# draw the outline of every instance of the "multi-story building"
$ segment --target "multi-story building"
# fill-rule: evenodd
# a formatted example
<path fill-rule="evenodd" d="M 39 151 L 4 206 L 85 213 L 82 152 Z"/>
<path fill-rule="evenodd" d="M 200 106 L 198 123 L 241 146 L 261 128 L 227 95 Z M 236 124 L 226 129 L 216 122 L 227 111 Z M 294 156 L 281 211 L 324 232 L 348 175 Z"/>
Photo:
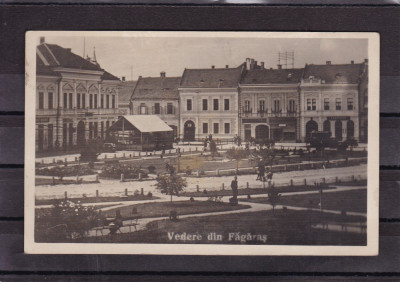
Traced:
<path fill-rule="evenodd" d="M 324 131 L 331 132 L 331 136 L 343 140 L 350 138 L 359 139 L 359 111 L 357 108 L 359 104 L 359 78 L 363 68 L 363 64 L 353 64 L 355 63 L 337 65 L 327 61 L 325 65 L 306 65 L 304 71 L 300 87 L 301 89 L 300 102 L 301 107 L 300 124 L 301 139 L 303 142 L 312 131 Z"/>
<path fill-rule="evenodd" d="M 230 68 L 227 66 L 224 68 L 216 68 L 213 66 L 209 69 L 185 69 L 179 89 L 180 103 L 180 137 L 184 140 L 197 140 L 202 139 L 212 134 L 215 139 L 229 139 L 234 137 L 239 131 L 238 112 L 239 108 L 238 91 L 238 86 L 242 76 L 245 66 L 243 64 L 236 68 Z"/>
<path fill-rule="evenodd" d="M 368 140 L 368 61 L 366 58 L 363 65 L 363 69 L 360 77 L 359 92 L 359 106 L 358 104 L 359 112 L 359 120 L 360 128 L 359 135 L 360 142 L 367 142 Z"/>
<path fill-rule="evenodd" d="M 298 123 L 297 123 L 299 116 L 299 85 L 303 73 L 303 69 L 282 69 L 282 65 L 278 65 L 278 69 L 265 69 L 263 61 L 260 66 L 253 59 L 246 59 L 246 71 L 240 83 L 240 107 L 239 111 L 240 131 L 240 135 L 243 140 L 247 140 L 252 137 L 259 141 L 271 139 L 277 142 L 294 142 L 300 138 Z"/>
<path fill-rule="evenodd" d="M 137 115 L 157 115 L 173 129 L 174 135 L 177 138 L 179 125 L 179 96 L 178 89 L 181 78 L 179 77 L 166 77 L 166 72 L 161 72 L 159 77 L 146 77 L 144 78 L 140 76 L 132 93 L 130 114 Z"/>
<path fill-rule="evenodd" d="M 105 130 L 118 118 L 118 91 L 119 79 L 102 69 L 97 62 L 95 56 L 91 59 L 85 59 L 73 53 L 69 49 L 45 42 L 42 37 L 36 51 L 36 135 L 36 151 L 59 149 L 65 149 L 84 146 L 88 140 L 96 138 L 105 138 Z"/>

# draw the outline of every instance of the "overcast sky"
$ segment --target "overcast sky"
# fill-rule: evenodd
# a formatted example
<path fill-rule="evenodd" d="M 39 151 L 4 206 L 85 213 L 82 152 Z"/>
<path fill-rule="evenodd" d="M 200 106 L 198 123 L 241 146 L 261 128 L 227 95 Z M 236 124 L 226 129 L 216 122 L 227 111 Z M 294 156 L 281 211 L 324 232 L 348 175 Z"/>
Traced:
<path fill-rule="evenodd" d="M 246 57 L 253 58 L 259 62 L 264 61 L 266 68 L 275 67 L 278 63 L 278 52 L 294 51 L 295 57 L 294 64 L 295 68 L 302 68 L 306 63 L 323 64 L 327 61 L 332 61 L 332 64 L 350 63 L 353 59 L 358 64 L 368 57 L 367 39 L 319 39 L 245 38 L 229 38 L 171 37 L 157 37 L 135 38 L 79 36 L 47 36 L 45 40 L 49 43 L 57 44 L 65 48 L 71 48 L 73 53 L 82 56 L 84 51 L 84 40 L 85 42 L 85 55 L 93 56 L 93 50 L 95 46 L 97 60 L 101 67 L 116 76 L 120 77 L 125 76 L 127 80 L 136 80 L 140 74 L 144 77 L 151 76 L 159 76 L 161 71 L 165 71 L 167 76 L 181 76 L 185 68 L 210 68 L 213 64 L 218 69 L 226 66 L 236 67 L 245 61 Z"/>

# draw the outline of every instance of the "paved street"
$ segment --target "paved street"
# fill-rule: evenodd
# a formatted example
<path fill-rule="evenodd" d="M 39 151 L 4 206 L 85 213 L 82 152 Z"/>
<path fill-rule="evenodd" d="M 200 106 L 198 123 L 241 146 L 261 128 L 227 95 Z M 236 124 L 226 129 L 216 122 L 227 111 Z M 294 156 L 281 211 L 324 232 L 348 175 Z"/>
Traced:
<path fill-rule="evenodd" d="M 37 199 L 42 199 L 63 198 L 66 190 L 69 198 L 80 197 L 84 194 L 88 197 L 94 197 L 98 189 L 100 196 L 116 196 L 123 195 L 126 188 L 132 195 L 135 190 L 144 189 L 144 193 L 152 192 L 154 196 L 157 191 L 154 186 L 155 182 L 154 180 L 147 181 L 121 182 L 118 180 L 100 180 L 100 183 L 84 184 L 56 185 L 35 186 L 35 194 Z M 358 178 L 366 179 L 367 175 L 367 165 L 360 165 L 358 166 L 333 168 L 302 171 L 294 171 L 278 173 L 274 173 L 273 180 L 276 185 L 289 185 L 291 178 L 294 184 L 303 184 L 306 178 L 309 185 L 316 181 L 320 182 L 324 176 L 327 182 L 334 182 L 336 177 L 342 180 L 350 180 L 353 174 L 357 180 Z M 216 190 L 221 190 L 223 182 L 226 189 L 230 189 L 230 184 L 233 176 L 223 176 L 219 177 L 186 178 L 188 185 L 184 190 L 190 192 L 196 191 L 196 185 L 199 185 L 200 192 L 205 189 L 209 191 Z M 247 182 L 251 188 L 259 188 L 263 187 L 263 183 L 256 180 L 256 175 L 242 175 L 238 176 L 239 188 L 246 188 Z"/>

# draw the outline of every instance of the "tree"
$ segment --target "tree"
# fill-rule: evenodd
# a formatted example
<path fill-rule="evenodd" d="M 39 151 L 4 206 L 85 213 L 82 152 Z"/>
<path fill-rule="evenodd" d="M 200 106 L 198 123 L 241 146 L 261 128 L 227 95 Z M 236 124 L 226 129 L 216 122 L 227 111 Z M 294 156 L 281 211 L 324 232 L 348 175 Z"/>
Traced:
<path fill-rule="evenodd" d="M 278 192 L 278 190 L 272 184 L 272 187 L 268 189 L 268 199 L 269 203 L 272 205 L 273 211 L 273 215 L 275 207 L 279 201 L 281 196 Z"/>
<path fill-rule="evenodd" d="M 160 190 L 160 192 L 171 196 L 171 205 L 172 203 L 172 199 L 173 195 L 178 195 L 180 191 L 184 191 L 183 190 L 187 185 L 186 180 L 182 178 L 182 177 L 178 175 L 173 173 L 174 174 L 160 174 L 156 179 L 157 183 L 156 184 L 156 189 Z"/>

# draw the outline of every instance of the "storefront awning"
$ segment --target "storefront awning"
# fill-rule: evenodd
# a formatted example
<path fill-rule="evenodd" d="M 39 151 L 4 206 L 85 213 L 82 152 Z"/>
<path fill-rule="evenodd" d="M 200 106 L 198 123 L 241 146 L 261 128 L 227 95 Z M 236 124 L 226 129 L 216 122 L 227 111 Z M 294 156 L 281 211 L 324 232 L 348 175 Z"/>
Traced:
<path fill-rule="evenodd" d="M 168 132 L 174 130 L 170 127 L 161 119 L 156 115 L 127 115 L 123 116 L 108 129 L 110 131 L 116 131 L 129 130 L 133 127 L 143 133 L 160 132 Z"/>

